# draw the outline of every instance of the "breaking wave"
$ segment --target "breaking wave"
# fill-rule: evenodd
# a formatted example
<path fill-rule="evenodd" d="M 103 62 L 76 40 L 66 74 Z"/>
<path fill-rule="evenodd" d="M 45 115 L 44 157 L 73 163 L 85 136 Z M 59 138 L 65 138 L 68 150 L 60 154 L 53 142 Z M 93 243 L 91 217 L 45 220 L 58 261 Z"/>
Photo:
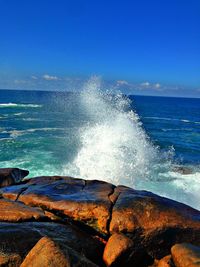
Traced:
<path fill-rule="evenodd" d="M 134 186 L 137 180 L 151 178 L 156 168 L 159 168 L 159 149 L 153 145 L 143 129 L 137 113 L 130 109 L 130 100 L 119 92 L 114 94 L 112 91 L 102 91 L 99 78 L 93 76 L 85 86 L 81 94 L 81 99 L 80 104 L 84 113 L 88 118 L 88 124 L 80 130 L 80 140 L 81 146 L 76 157 L 72 163 L 68 164 L 65 170 L 74 175 L 90 179 L 103 179 L 116 184 L 120 183 L 125 185 Z"/>
<path fill-rule="evenodd" d="M 101 90 L 101 85 L 100 81 L 96 76 L 88 81 L 81 93 L 80 104 L 83 113 L 87 119 L 88 123 L 80 129 L 79 134 L 80 147 L 73 161 L 64 166 L 62 174 L 89 179 L 95 179 L 104 180 L 112 183 L 116 185 L 121 184 L 143 190 L 148 190 L 156 193 L 190 205 L 196 208 L 200 209 L 200 198 L 198 192 L 200 189 L 200 168 L 193 172 L 186 174 L 179 172 L 176 167 L 178 163 L 174 161 L 174 155 L 175 151 L 172 146 L 168 151 L 164 152 L 158 147 L 153 144 L 144 130 L 141 122 L 136 112 L 131 110 L 130 99 L 120 93 Z M 192 187 L 191 182 L 195 182 Z"/>

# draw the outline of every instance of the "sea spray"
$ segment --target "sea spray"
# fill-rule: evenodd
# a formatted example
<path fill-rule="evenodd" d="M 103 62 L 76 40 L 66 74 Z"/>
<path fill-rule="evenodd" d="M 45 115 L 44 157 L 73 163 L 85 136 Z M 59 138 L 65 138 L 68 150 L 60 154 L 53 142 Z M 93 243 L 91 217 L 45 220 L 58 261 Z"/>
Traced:
<path fill-rule="evenodd" d="M 178 164 L 174 160 L 175 151 L 172 145 L 168 151 L 163 151 L 158 147 L 153 144 L 143 128 L 143 126 L 136 112 L 131 109 L 132 105 L 130 99 L 119 92 L 111 90 L 102 90 L 101 85 L 101 80 L 97 77 L 92 77 L 85 85 L 79 99 L 79 108 L 85 116 L 85 124 L 78 130 L 79 148 L 73 161 L 64 166 L 63 174 L 88 179 L 98 179 L 110 182 L 116 185 L 120 184 L 129 186 L 137 189 L 148 190 L 153 192 L 190 205 L 199 209 L 200 208 L 198 192 L 200 188 L 199 175 L 199 171 L 190 175 L 186 175 L 178 174 L 174 169 L 174 164 Z M 191 187 L 191 182 L 195 183 Z"/>
<path fill-rule="evenodd" d="M 144 179 L 151 176 L 157 157 L 157 148 L 152 145 L 148 137 L 142 128 L 142 125 L 137 114 L 130 107 L 130 100 L 119 92 L 107 91 L 101 90 L 101 83 L 99 77 L 92 77 L 85 85 L 80 97 L 80 104 L 83 111 L 88 120 L 87 125 L 82 128 L 80 132 L 80 139 L 81 147 L 74 161 L 67 166 L 67 169 L 75 175 L 89 179 L 102 179 L 117 184 L 122 183 L 133 187 L 138 179 Z"/>

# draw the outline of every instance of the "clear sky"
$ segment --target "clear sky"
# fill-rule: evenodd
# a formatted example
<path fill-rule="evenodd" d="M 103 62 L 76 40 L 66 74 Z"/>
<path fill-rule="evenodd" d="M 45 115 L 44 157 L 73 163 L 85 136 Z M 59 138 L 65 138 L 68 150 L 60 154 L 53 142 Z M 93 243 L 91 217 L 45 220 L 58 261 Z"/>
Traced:
<path fill-rule="evenodd" d="M 200 0 L 126 0 L 120 1 L 112 0 L 0 0 L 0 89 L 30 89 L 69 90 L 77 87 L 91 75 L 100 75 L 105 82 L 128 93 L 159 95 L 169 95 L 192 96 L 200 97 Z"/>

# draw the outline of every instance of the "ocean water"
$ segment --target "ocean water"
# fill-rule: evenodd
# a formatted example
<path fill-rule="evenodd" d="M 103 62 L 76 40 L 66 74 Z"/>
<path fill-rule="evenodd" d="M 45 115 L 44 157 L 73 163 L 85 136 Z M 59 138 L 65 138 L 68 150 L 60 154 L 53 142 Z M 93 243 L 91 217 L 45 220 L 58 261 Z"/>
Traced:
<path fill-rule="evenodd" d="M 31 177 L 41 175 L 67 175 L 89 179 L 98 179 L 129 186 L 139 189 L 149 190 L 159 194 L 186 203 L 200 210 L 200 99 L 173 98 L 138 96 L 124 96 L 119 92 L 107 90 L 101 87 L 100 79 L 92 78 L 84 87 L 82 91 L 77 93 L 63 92 L 29 91 L 0 90 L 0 167 L 16 167 L 28 169 Z M 178 165 L 189 169 L 189 174 L 183 174 L 176 170 Z"/>

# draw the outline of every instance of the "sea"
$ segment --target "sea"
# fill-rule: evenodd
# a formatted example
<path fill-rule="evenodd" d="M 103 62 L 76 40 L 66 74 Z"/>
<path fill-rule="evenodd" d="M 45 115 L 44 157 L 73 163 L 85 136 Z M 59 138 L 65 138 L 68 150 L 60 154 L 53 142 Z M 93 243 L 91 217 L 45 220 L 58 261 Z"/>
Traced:
<path fill-rule="evenodd" d="M 96 80 L 89 80 L 79 92 L 69 92 L 17 90 L 0 90 L 0 168 L 15 167 L 27 169 L 30 171 L 29 177 L 45 175 L 64 175 L 89 179 L 103 180 L 117 185 L 121 184 L 141 190 L 147 190 L 155 193 L 187 204 L 200 210 L 200 99 L 184 98 L 125 95 L 115 89 L 102 88 L 101 83 Z"/>

